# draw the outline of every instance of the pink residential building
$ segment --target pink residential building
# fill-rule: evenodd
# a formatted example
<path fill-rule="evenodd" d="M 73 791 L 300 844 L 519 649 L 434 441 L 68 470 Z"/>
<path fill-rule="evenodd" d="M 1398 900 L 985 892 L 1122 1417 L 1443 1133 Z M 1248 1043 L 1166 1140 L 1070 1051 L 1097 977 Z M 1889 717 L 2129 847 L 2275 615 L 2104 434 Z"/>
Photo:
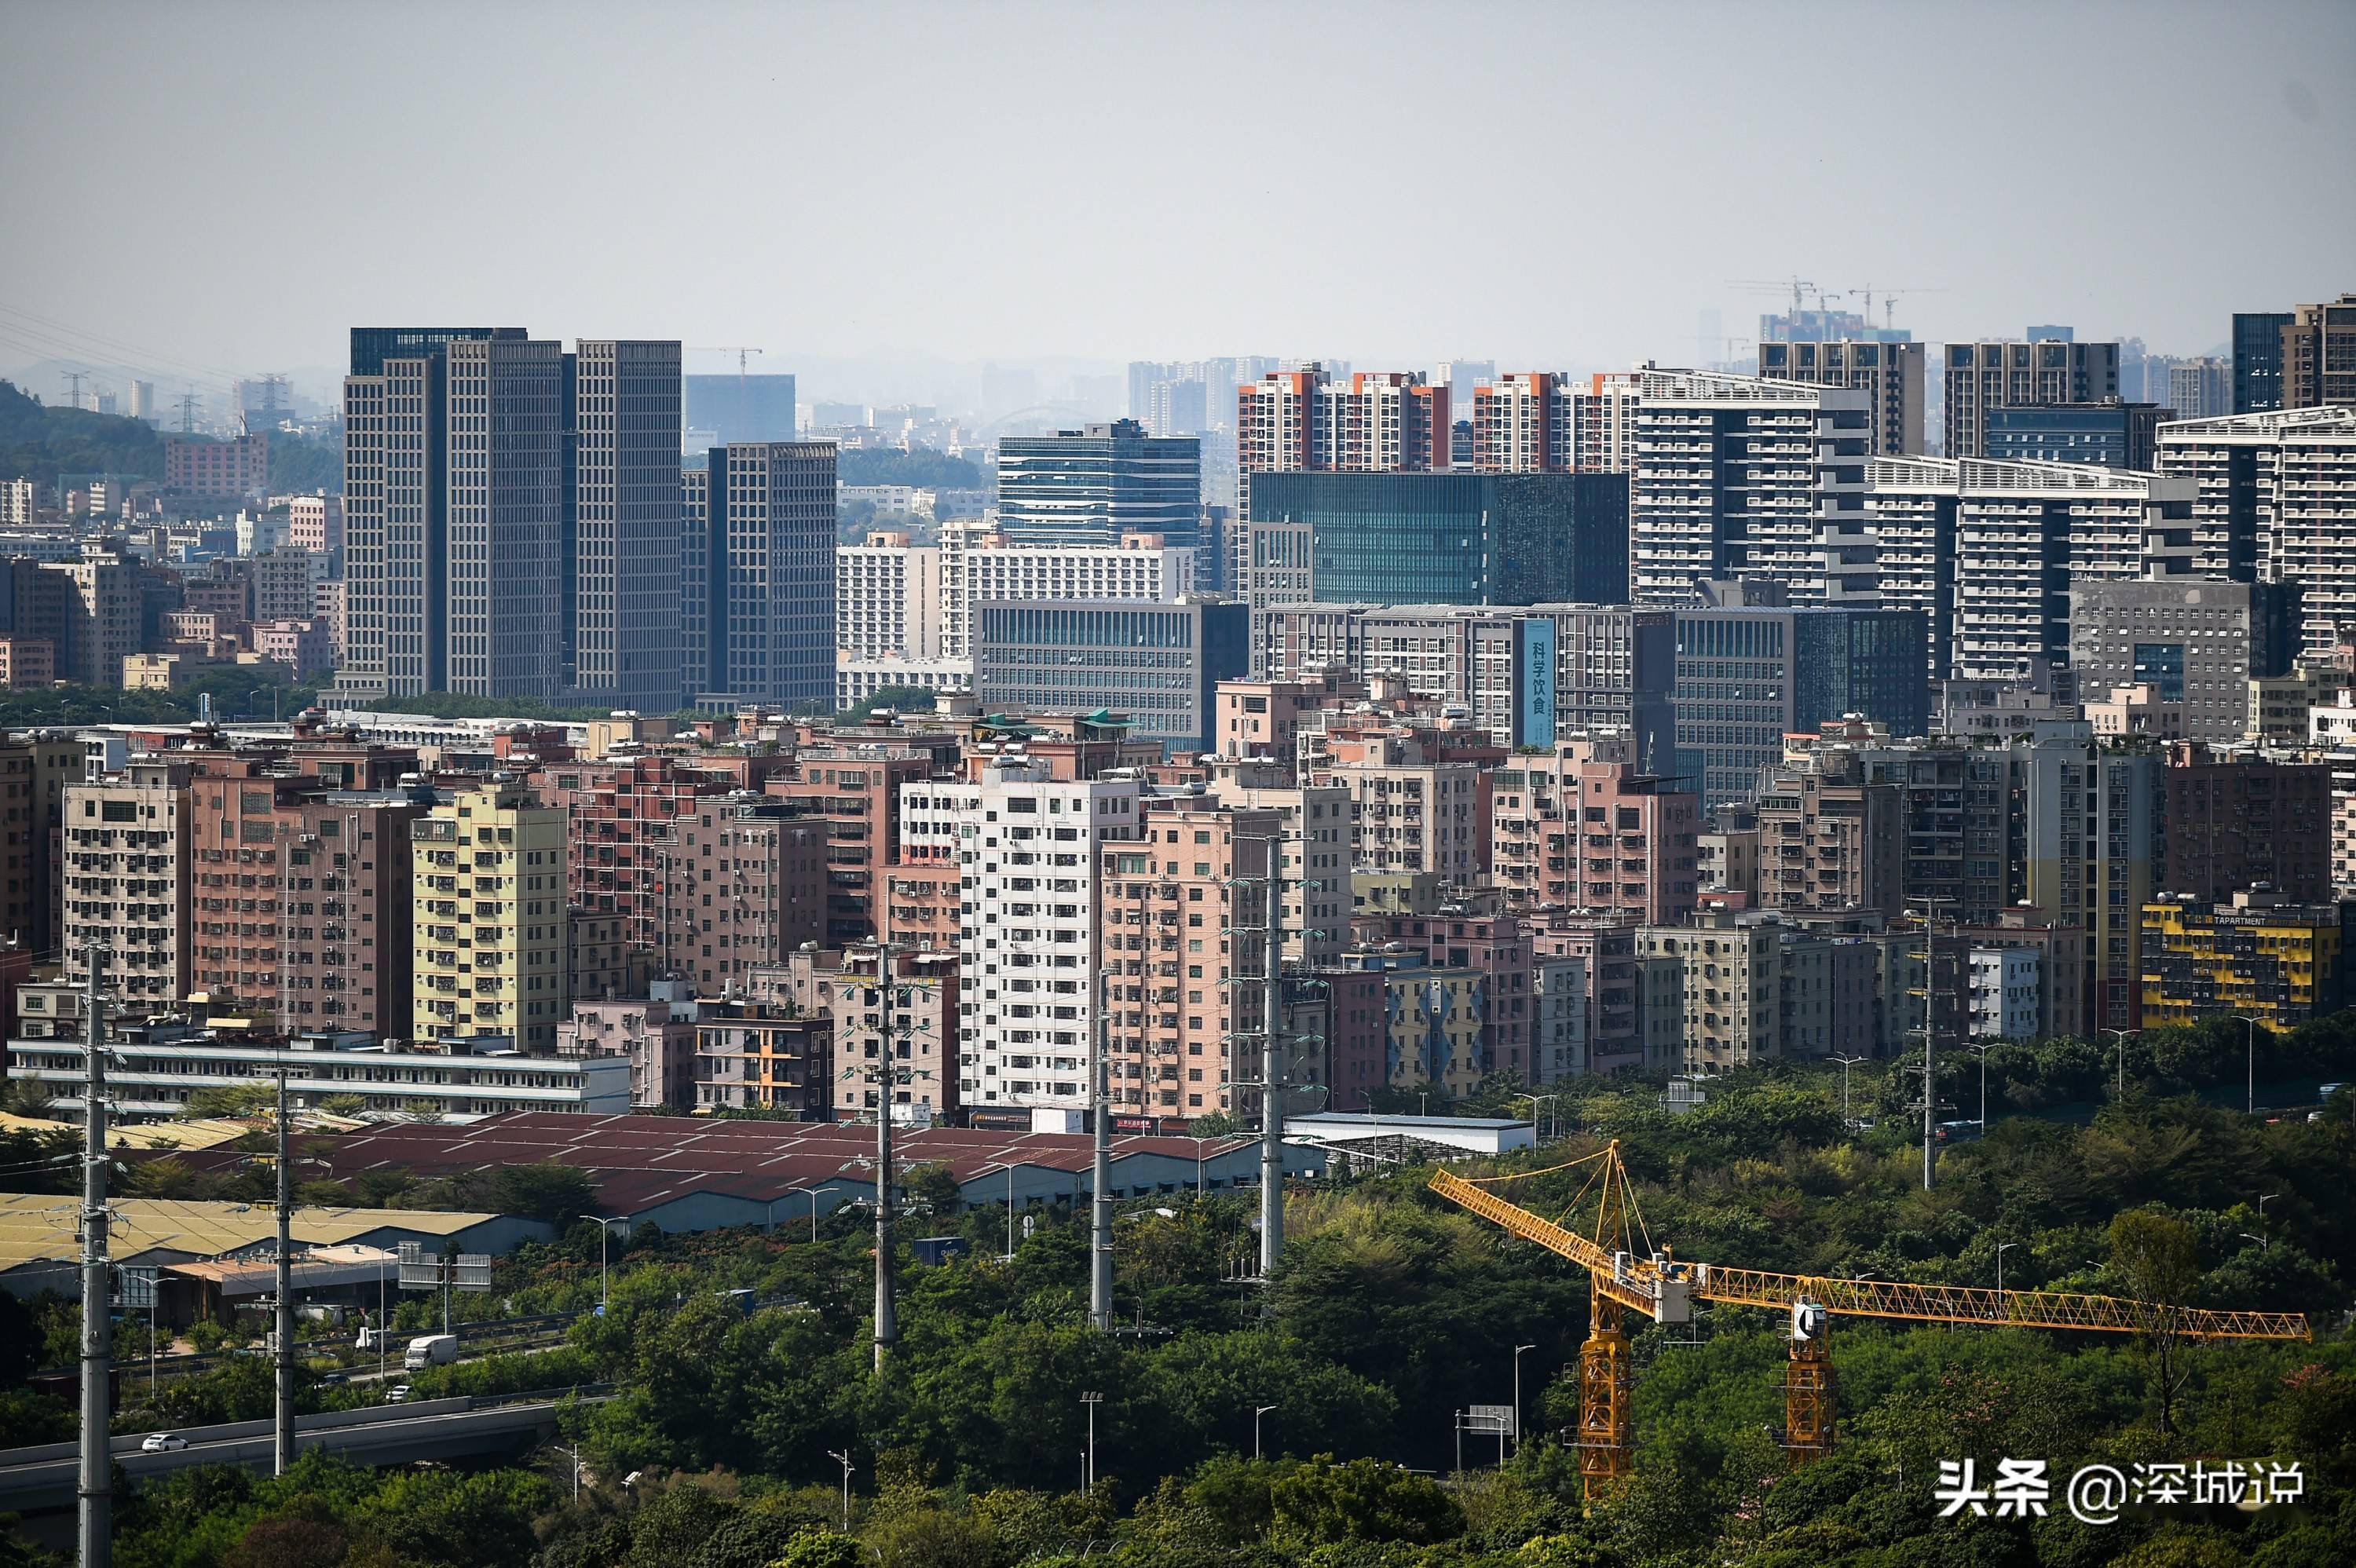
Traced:
<path fill-rule="evenodd" d="M 1695 795 L 1639 771 L 1629 759 L 1629 741 L 1618 737 L 1561 740 L 1547 756 L 1512 756 L 1494 776 L 1492 862 L 1495 881 L 1516 910 L 1569 910 L 1621 914 L 1646 923 L 1667 923 L 1695 906 L 1697 895 L 1698 800 Z"/>
<path fill-rule="evenodd" d="M 265 659 L 286 666 L 294 681 L 300 684 L 335 669 L 333 645 L 328 629 L 317 620 L 282 620 L 257 625 L 252 629 L 254 651 Z"/>

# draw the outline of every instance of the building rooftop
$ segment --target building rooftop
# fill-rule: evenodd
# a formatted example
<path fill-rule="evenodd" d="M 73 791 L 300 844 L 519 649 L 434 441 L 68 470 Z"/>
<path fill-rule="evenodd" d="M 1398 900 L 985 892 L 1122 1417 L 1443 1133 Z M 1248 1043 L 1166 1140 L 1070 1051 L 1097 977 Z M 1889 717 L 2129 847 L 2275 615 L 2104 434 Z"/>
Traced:
<path fill-rule="evenodd" d="M 175 1251 L 203 1258 L 221 1258 L 274 1243 L 276 1219 L 269 1205 L 212 1200 L 118 1199 L 108 1203 L 113 1221 L 110 1246 L 118 1261 L 157 1251 Z M 0 1194 L 0 1271 L 32 1263 L 79 1258 L 80 1202 L 77 1196 L 47 1194 Z M 391 1231 L 451 1237 L 500 1217 L 490 1213 L 306 1207 L 294 1210 L 291 1230 L 296 1243 L 310 1246 L 346 1245 L 359 1238 Z"/>

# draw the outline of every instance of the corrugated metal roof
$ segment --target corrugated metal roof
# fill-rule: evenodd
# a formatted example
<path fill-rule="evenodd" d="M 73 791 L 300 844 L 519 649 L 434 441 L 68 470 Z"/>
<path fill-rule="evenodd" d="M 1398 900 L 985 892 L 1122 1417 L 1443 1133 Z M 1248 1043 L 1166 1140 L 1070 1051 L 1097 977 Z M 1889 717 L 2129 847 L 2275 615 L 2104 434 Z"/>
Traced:
<path fill-rule="evenodd" d="M 766 1204 L 832 1179 L 871 1192 L 875 1131 L 872 1125 L 701 1118 L 639 1114 L 602 1115 L 518 1111 L 464 1124 L 406 1123 L 378 1125 L 352 1135 L 310 1138 L 305 1154 L 327 1161 L 340 1179 L 372 1170 L 405 1170 L 426 1176 L 549 1161 L 584 1168 L 596 1179 L 601 1207 L 608 1213 L 631 1213 L 694 1192 L 730 1195 Z M 1088 1135 L 944 1127 L 898 1130 L 894 1136 L 894 1164 L 902 1168 L 941 1162 L 964 1184 L 996 1177 L 1010 1166 L 1079 1178 L 1093 1160 Z M 1151 1156 L 1191 1165 L 1200 1154 L 1211 1161 L 1257 1146 L 1256 1138 L 1116 1135 L 1110 1141 L 1114 1184 L 1130 1187 L 1119 1167 L 1130 1157 Z M 192 1153 L 187 1163 L 203 1167 L 214 1157 Z"/>
<path fill-rule="evenodd" d="M 107 1204 L 113 1217 L 110 1249 L 117 1259 L 131 1259 L 150 1252 L 171 1251 L 208 1259 L 230 1255 L 275 1241 L 275 1218 L 270 1207 L 220 1201 L 120 1199 Z M 66 1195 L 0 1194 L 0 1270 L 35 1262 L 78 1258 L 80 1200 Z M 297 1243 L 318 1246 L 349 1243 L 359 1237 L 391 1229 L 446 1237 L 500 1217 L 493 1214 L 347 1208 L 296 1208 L 291 1230 Z"/>

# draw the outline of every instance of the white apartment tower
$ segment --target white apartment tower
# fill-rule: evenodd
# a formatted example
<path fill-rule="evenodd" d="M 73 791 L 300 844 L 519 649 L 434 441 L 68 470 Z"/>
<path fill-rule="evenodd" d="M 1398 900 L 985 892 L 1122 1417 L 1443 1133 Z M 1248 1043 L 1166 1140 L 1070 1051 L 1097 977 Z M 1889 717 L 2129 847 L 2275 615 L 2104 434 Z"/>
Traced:
<path fill-rule="evenodd" d="M 2070 589 L 2073 581 L 2123 581 L 2189 571 L 2193 484 L 2188 479 L 2083 464 L 1976 459 L 1908 458 L 1878 459 L 1870 465 L 1877 518 L 1890 515 L 1889 497 L 1954 498 L 1954 596 L 1953 620 L 1953 673 L 1966 678 L 2010 679 L 2063 664 L 2069 656 Z"/>
<path fill-rule="evenodd" d="M 972 607 L 979 603 L 1049 600 L 1112 600 L 1173 603 L 1194 591 L 1198 557 L 1193 547 L 1170 544 L 1162 535 L 1127 533 L 1115 547 L 1019 544 L 985 522 L 944 525 L 940 532 L 938 656 L 948 659 L 971 659 Z"/>
<path fill-rule="evenodd" d="M 2328 405 L 2163 423 L 2158 430 L 2156 462 L 2161 472 L 2191 483 L 2195 571 L 2238 581 L 2301 582 L 2301 637 L 2304 657 L 2329 658 L 2342 624 L 2356 620 L 2356 405 Z"/>
<path fill-rule="evenodd" d="M 1807 604 L 1847 596 L 1827 586 L 1845 553 L 1863 542 L 1865 465 L 1869 456 L 1872 412 L 1868 392 L 1711 372 L 1648 369 L 1640 373 L 1630 504 L 1633 596 L 1638 604 L 1675 605 L 1691 603 L 1697 581 L 1756 574 L 1783 582 L 1794 603 Z"/>
<path fill-rule="evenodd" d="M 1102 904 L 1100 845 L 1141 836 L 1141 784 L 1133 777 L 1072 781 L 1052 778 L 1049 765 L 1014 751 L 981 759 L 975 782 L 912 782 L 901 787 L 902 837 L 908 849 L 953 850 L 960 870 L 960 997 L 959 1099 L 971 1112 L 1086 1111 L 1098 1042 L 1101 980 L 1098 942 Z"/>
<path fill-rule="evenodd" d="M 941 548 L 916 545 L 905 532 L 881 530 L 870 532 L 861 545 L 836 548 L 836 633 L 838 652 L 853 659 L 933 658 L 939 655 L 943 611 L 941 601 Z"/>

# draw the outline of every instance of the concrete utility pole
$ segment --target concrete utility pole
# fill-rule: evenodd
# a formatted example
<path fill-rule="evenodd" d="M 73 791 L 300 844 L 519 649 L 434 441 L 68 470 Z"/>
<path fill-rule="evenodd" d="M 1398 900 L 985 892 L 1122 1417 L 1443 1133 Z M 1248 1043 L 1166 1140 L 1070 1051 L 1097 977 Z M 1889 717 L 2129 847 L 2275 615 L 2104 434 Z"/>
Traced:
<path fill-rule="evenodd" d="M 293 1189 L 286 1067 L 282 1063 L 275 1075 L 276 1174 L 275 1347 L 274 1350 L 273 1474 L 284 1475 L 294 1462 L 294 1314 L 292 1295 L 292 1238 Z"/>
<path fill-rule="evenodd" d="M 110 1263 L 108 1241 L 106 1119 L 102 1007 L 99 982 L 104 952 L 93 944 L 87 953 L 84 1189 L 81 1266 L 80 1420 L 78 1487 L 78 1545 L 80 1568 L 107 1568 L 111 1562 L 111 1382 Z"/>
<path fill-rule="evenodd" d="M 878 1373 L 884 1370 L 889 1350 L 896 1341 L 895 1286 L 893 1253 L 893 1178 L 891 1130 L 891 1090 L 895 1072 L 888 1059 L 883 1066 L 878 1107 L 878 1140 L 877 1147 L 873 1365 Z"/>
<path fill-rule="evenodd" d="M 894 1034 L 889 1023 L 894 957 L 900 949 L 894 943 L 879 943 L 874 995 L 882 1019 L 882 1058 L 876 1070 L 878 1132 L 876 1186 L 876 1241 L 874 1323 L 874 1369 L 880 1373 L 896 1339 L 895 1277 L 892 1233 L 894 1192 L 891 1120 L 894 1089 L 900 1076 L 893 1052 Z"/>
<path fill-rule="evenodd" d="M 1261 1219 L 1260 1272 L 1263 1279 L 1271 1277 L 1283 1248 L 1284 1208 L 1284 1178 L 1282 1150 L 1282 1069 L 1280 1060 L 1281 1034 L 1281 837 L 1272 835 L 1264 840 L 1267 860 L 1264 885 L 1266 913 L 1263 962 L 1265 992 L 1262 1077 Z"/>
<path fill-rule="evenodd" d="M 1110 1121 L 1108 999 L 1111 987 L 1100 979 L 1097 1011 L 1096 1060 L 1091 1076 L 1093 1136 L 1091 1217 L 1090 1326 L 1097 1332 L 1108 1333 L 1114 1330 L 1113 1295 L 1113 1201 L 1109 1188 Z"/>

